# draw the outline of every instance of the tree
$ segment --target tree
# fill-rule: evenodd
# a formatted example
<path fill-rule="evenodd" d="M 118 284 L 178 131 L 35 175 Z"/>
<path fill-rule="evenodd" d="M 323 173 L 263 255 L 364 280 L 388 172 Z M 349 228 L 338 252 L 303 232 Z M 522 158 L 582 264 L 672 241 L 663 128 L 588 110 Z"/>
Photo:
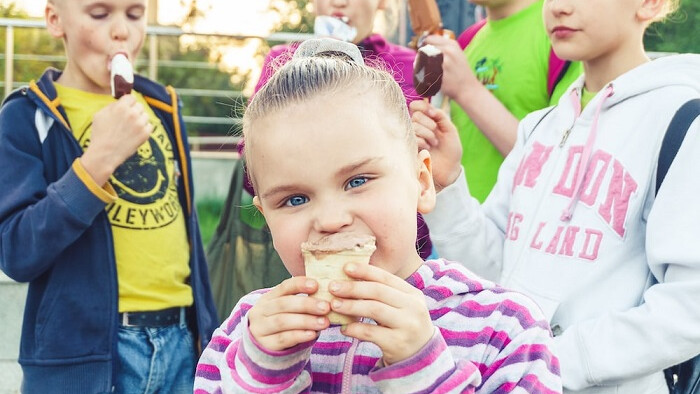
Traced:
<path fill-rule="evenodd" d="M 224 71 L 217 66 L 221 63 L 221 55 L 216 53 L 215 49 L 224 43 L 221 38 L 199 38 L 193 43 L 184 48 L 177 37 L 168 36 L 159 38 L 159 55 L 158 80 L 182 90 L 187 89 L 217 90 L 230 93 L 225 97 L 202 95 L 181 94 L 183 105 L 183 115 L 224 118 L 240 118 L 246 99 L 239 95 L 249 78 L 250 71 L 244 71 L 237 69 Z M 239 133 L 238 129 L 219 124 L 195 124 L 187 124 L 188 134 L 193 135 L 223 135 Z"/>
<path fill-rule="evenodd" d="M 700 1 L 696 0 L 682 0 L 681 5 L 679 10 L 668 18 L 665 22 L 652 25 L 647 31 L 645 38 L 645 45 L 648 51 L 690 53 L 700 53 Z"/>
<path fill-rule="evenodd" d="M 158 39 L 158 81 L 164 84 L 173 86 L 177 89 L 201 89 L 231 92 L 230 99 L 216 96 L 181 94 L 183 105 L 183 115 L 226 118 L 240 117 L 245 100 L 240 98 L 236 93 L 241 91 L 249 78 L 250 72 L 236 69 L 224 70 L 219 67 L 221 56 L 215 49 L 225 44 L 226 38 L 200 38 L 185 48 L 180 42 L 179 37 L 165 36 Z M 25 83 L 39 78 L 47 67 L 62 69 L 65 65 L 65 54 L 62 42 L 52 37 L 45 29 L 27 28 L 14 28 L 14 45 L 13 79 L 15 83 Z M 189 135 L 224 135 L 233 131 L 228 126 L 217 124 L 200 124 L 196 123 L 187 125 Z M 0 3 L 0 18 L 29 19 L 28 15 L 14 2 Z M 143 49 L 136 63 L 136 72 L 144 73 L 147 62 L 147 48 Z M 202 16 L 202 11 L 198 9 L 194 1 L 185 20 L 193 20 Z M 5 51 L 5 29 L 0 30 L 0 55 Z M 0 62 L 0 75 L 4 75 L 5 62 Z"/>
<path fill-rule="evenodd" d="M 26 83 L 33 79 L 37 79 L 47 67 L 63 68 L 65 61 L 60 58 L 64 54 L 62 43 L 58 40 L 51 37 L 45 30 L 32 28 L 14 28 L 14 33 L 13 52 L 20 59 L 16 59 L 13 63 L 13 81 L 16 83 Z M 28 14 L 14 2 L 6 4 L 0 4 L 0 17 L 5 18 L 29 19 Z M 5 53 L 6 44 L 5 35 L 7 28 L 1 28 L 2 39 L 0 39 L 0 53 Z M 32 54 L 48 55 L 53 57 L 48 60 L 30 56 L 26 56 L 30 47 Z M 0 66 L 3 77 L 5 69 L 5 62 L 3 61 Z"/>

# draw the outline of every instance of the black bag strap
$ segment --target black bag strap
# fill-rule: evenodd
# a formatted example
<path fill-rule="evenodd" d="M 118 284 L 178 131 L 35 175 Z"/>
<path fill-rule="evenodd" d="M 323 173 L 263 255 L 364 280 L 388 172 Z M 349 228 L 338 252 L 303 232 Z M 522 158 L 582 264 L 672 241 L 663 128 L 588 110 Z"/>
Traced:
<path fill-rule="evenodd" d="M 658 162 L 656 181 L 656 192 L 657 194 L 670 167 L 683 141 L 688 130 L 696 117 L 700 116 L 700 98 L 690 100 L 680 107 L 672 119 L 664 137 L 660 151 Z"/>
<path fill-rule="evenodd" d="M 680 107 L 672 119 L 665 134 L 659 154 L 656 179 L 656 194 L 657 194 L 670 167 L 693 121 L 700 115 L 700 98 L 690 100 Z M 700 368 L 700 356 L 696 356 L 695 358 L 680 364 L 665 369 L 664 373 L 670 393 L 694 393 L 697 388 L 697 384 L 700 379 L 698 376 L 698 368 Z M 694 387 L 689 390 L 690 384 Z"/>

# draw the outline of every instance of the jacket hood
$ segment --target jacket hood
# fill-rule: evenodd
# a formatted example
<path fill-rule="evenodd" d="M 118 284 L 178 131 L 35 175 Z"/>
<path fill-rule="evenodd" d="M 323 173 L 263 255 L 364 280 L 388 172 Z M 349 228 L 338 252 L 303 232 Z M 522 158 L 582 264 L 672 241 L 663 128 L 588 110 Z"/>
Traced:
<path fill-rule="evenodd" d="M 151 97 L 163 102 L 169 103 L 171 100 L 171 96 L 165 87 L 142 76 L 135 73 L 134 78 L 134 89 L 146 96 Z M 36 83 L 40 90 L 45 93 L 50 100 L 56 99 L 56 91 L 53 84 L 61 75 L 62 71 L 52 68 L 48 68 Z"/>
<path fill-rule="evenodd" d="M 609 83 L 613 88 L 613 93 L 606 101 L 603 109 L 614 105 L 628 98 L 666 87 L 684 87 L 695 90 L 700 95 L 700 54 L 683 54 L 681 55 L 672 55 L 659 58 L 641 65 L 625 73 Z M 584 84 L 585 76 L 584 74 L 569 88 L 569 93 L 574 89 L 580 92 Z M 569 94 L 563 94 L 560 102 L 570 100 Z M 591 100 L 591 104 L 595 102 L 598 98 Z"/>
<path fill-rule="evenodd" d="M 643 64 L 625 73 L 609 83 L 591 100 L 586 109 L 591 106 L 594 110 L 592 121 L 582 153 L 579 165 L 584 173 L 588 167 L 598 133 L 598 123 L 601 113 L 628 99 L 657 90 L 669 88 L 682 89 L 688 89 L 692 96 L 700 96 L 700 55 L 686 54 L 665 57 Z M 562 96 L 559 103 L 563 109 L 563 116 L 568 117 L 572 126 L 581 113 L 581 93 L 586 75 L 582 75 L 569 89 L 568 93 Z M 584 177 L 577 177 L 575 182 L 573 195 L 567 207 L 561 214 L 561 221 L 570 221 L 581 194 Z"/>

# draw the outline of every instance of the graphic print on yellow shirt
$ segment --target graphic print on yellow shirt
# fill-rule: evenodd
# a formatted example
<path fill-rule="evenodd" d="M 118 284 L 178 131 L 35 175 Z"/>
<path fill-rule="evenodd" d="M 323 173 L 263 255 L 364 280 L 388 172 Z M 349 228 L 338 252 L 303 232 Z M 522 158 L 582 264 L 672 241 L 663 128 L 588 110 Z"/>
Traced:
<path fill-rule="evenodd" d="M 137 152 L 116 169 L 109 181 L 117 193 L 119 198 L 106 209 L 112 228 L 119 286 L 119 312 L 165 309 L 170 307 L 192 305 L 192 289 L 185 282 L 190 273 L 189 266 L 189 250 L 184 217 L 177 193 L 177 183 L 180 175 L 173 151 L 173 147 L 161 122 L 147 104 L 142 95 L 131 92 L 147 111 L 154 129 L 149 139 L 138 148 Z M 92 129 L 92 118 L 95 112 L 116 100 L 110 96 L 90 93 L 58 85 L 57 92 L 72 128 L 73 134 L 84 151 L 89 145 Z"/>

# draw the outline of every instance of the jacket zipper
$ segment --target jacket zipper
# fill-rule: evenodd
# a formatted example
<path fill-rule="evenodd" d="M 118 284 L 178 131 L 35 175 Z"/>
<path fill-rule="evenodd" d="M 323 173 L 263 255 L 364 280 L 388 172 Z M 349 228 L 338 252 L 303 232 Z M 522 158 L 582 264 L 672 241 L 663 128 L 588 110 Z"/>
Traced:
<path fill-rule="evenodd" d="M 572 125 L 571 127 L 566 130 L 565 131 L 559 144 L 559 147 L 563 149 L 564 145 L 568 138 L 574 126 Z"/>
<path fill-rule="evenodd" d="M 343 374 L 342 380 L 341 393 L 350 393 L 350 382 L 351 378 L 354 355 L 359 344 L 359 340 L 354 337 L 352 343 L 347 353 L 344 361 Z"/>
<path fill-rule="evenodd" d="M 522 243 L 519 247 L 519 249 L 515 255 L 517 255 L 514 266 L 506 278 L 503 278 L 502 282 L 504 286 L 509 285 L 512 279 L 519 270 L 522 261 L 531 241 L 523 238 Z M 576 124 L 577 117 L 574 122 L 564 133 L 560 142 L 559 147 L 562 148 Z M 554 159 L 554 168 L 558 168 L 562 158 L 563 149 L 558 149 L 556 158 L 552 157 L 550 160 Z M 539 203 L 534 211 L 533 218 L 538 217 L 544 203 L 544 198 L 539 198 Z M 524 235 L 528 234 L 533 235 L 533 229 L 538 225 L 536 220 L 531 222 L 527 232 L 520 232 Z M 546 178 L 547 185 L 551 185 L 552 180 L 556 178 L 553 172 Z"/>

